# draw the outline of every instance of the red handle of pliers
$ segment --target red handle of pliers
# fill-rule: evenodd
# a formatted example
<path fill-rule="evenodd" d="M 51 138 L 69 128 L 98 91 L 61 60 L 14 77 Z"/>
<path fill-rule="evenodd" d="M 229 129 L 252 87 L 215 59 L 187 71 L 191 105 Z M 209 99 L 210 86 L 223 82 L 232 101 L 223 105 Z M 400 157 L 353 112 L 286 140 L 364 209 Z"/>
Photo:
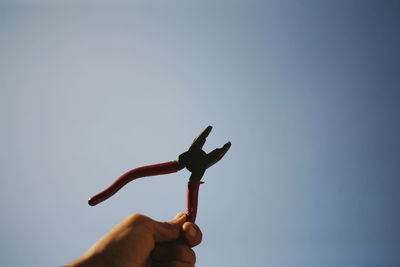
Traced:
<path fill-rule="evenodd" d="M 190 222 L 194 223 L 196 219 L 198 203 L 198 193 L 200 184 L 201 184 L 205 183 L 201 181 L 195 181 L 193 182 L 189 181 L 188 183 L 187 198 L 187 221 Z"/>
<path fill-rule="evenodd" d="M 178 161 L 171 161 L 164 163 L 158 164 L 145 166 L 134 169 L 127 172 L 121 176 L 111 185 L 108 188 L 89 199 L 88 204 L 92 206 L 96 205 L 112 196 L 118 191 L 125 185 L 135 179 L 143 177 L 150 176 L 165 174 L 173 173 L 178 171 Z"/>

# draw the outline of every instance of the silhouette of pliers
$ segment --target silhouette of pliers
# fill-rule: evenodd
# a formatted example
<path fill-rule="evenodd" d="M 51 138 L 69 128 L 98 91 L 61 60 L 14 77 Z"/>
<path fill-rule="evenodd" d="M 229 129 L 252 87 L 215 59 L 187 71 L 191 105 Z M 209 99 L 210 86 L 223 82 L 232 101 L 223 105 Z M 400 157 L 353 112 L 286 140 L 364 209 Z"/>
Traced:
<path fill-rule="evenodd" d="M 187 220 L 191 222 L 195 221 L 197 212 L 198 194 L 199 186 L 203 183 L 201 179 L 205 173 L 206 169 L 218 162 L 225 154 L 229 149 L 232 143 L 228 142 L 222 147 L 218 148 L 207 154 L 202 149 L 207 137 L 212 130 L 212 126 L 209 126 L 197 136 L 187 151 L 178 156 L 176 160 L 158 164 L 145 166 L 134 169 L 127 172 L 118 178 L 111 186 L 89 199 L 88 203 L 92 206 L 96 205 L 112 196 L 126 184 L 138 178 L 176 172 L 186 167 L 191 173 L 191 175 L 188 183 L 187 200 Z"/>

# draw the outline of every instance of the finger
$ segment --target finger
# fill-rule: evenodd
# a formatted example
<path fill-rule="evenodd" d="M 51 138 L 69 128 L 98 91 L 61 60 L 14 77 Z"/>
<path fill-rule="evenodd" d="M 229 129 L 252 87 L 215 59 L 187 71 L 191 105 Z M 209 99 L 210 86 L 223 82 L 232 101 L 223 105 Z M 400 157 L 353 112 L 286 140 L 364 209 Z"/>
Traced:
<path fill-rule="evenodd" d="M 171 261 L 169 262 L 157 262 L 152 264 L 151 266 L 154 267 L 194 267 L 194 264 L 182 262 L 176 261 Z"/>
<path fill-rule="evenodd" d="M 182 227 L 182 234 L 181 234 L 186 243 L 191 247 L 197 246 L 197 245 L 201 243 L 202 239 L 202 233 L 200 229 L 196 224 L 189 222 L 185 222 Z"/>
<path fill-rule="evenodd" d="M 186 214 L 180 211 L 172 221 L 168 222 L 159 222 L 155 221 L 152 225 L 152 230 L 154 239 L 156 243 L 170 242 L 178 239 L 180 235 L 180 231 L 182 226 L 186 219 Z"/>
<path fill-rule="evenodd" d="M 178 241 L 174 242 L 163 244 L 156 245 L 156 246 L 152 253 L 152 259 L 156 261 L 163 262 L 176 261 L 188 263 L 193 264 L 196 262 L 196 257 L 194 251 L 187 245 L 182 242 Z"/>

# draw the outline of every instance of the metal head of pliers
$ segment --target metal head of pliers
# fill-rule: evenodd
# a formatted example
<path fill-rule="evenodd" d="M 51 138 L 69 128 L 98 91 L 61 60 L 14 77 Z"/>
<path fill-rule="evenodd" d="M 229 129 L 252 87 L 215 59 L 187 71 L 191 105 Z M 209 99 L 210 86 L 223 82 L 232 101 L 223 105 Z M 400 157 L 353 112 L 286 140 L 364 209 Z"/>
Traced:
<path fill-rule="evenodd" d="M 189 183 L 189 186 L 194 185 L 197 189 L 190 189 L 189 199 L 197 199 L 197 193 L 193 193 L 197 190 L 201 179 L 206 169 L 220 160 L 231 146 L 230 142 L 226 143 L 222 148 L 218 148 L 207 154 L 202 148 L 212 128 L 211 126 L 208 126 L 193 142 L 188 151 L 185 152 L 179 156 L 176 160 L 163 163 L 145 166 L 133 169 L 120 176 L 117 180 L 106 189 L 89 199 L 88 203 L 92 206 L 96 205 L 112 196 L 124 186 L 128 183 L 136 179 L 143 177 L 173 173 L 186 167 L 190 171 L 192 172 Z M 190 208 L 188 214 L 195 214 L 190 216 L 190 217 L 194 222 L 197 206 L 193 201 L 188 201 Z"/>
<path fill-rule="evenodd" d="M 230 148 L 231 144 L 232 143 L 228 142 L 222 147 L 218 148 L 207 154 L 202 149 L 207 137 L 212 130 L 212 126 L 209 126 L 204 130 L 196 137 L 188 150 L 180 155 L 177 160 L 178 164 L 178 169 L 180 170 L 186 167 L 192 173 L 190 177 L 190 182 L 200 181 L 204 174 L 205 170 L 220 160 Z"/>

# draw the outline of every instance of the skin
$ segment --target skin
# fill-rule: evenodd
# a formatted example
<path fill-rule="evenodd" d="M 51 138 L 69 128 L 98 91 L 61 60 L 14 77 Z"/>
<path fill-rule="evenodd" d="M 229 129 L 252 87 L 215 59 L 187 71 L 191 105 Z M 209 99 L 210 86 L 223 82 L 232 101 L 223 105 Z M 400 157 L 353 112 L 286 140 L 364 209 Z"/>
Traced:
<path fill-rule="evenodd" d="M 196 261 L 196 257 L 192 248 L 200 243 L 202 239 L 202 234 L 198 226 L 192 223 L 186 222 L 186 213 L 180 212 L 171 222 L 159 222 L 140 214 L 134 214 L 129 216 L 115 227 L 90 248 L 82 257 L 66 265 L 70 267 L 118 267 L 157 267 L 161 266 L 170 267 L 187 267 L 194 266 Z"/>

